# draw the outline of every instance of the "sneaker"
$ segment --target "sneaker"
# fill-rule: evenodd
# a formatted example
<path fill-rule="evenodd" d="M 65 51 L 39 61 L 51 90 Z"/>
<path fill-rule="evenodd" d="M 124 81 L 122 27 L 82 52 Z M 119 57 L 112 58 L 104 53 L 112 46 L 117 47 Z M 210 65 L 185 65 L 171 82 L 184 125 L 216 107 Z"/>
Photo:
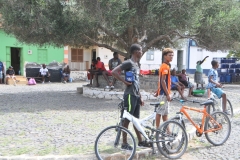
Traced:
<path fill-rule="evenodd" d="M 47 83 L 52 83 L 50 81 Z"/>
<path fill-rule="evenodd" d="M 227 115 L 231 115 L 231 113 L 227 110 L 226 111 L 222 111 Z"/>
<path fill-rule="evenodd" d="M 41 83 L 44 84 L 44 82 Z"/>
<path fill-rule="evenodd" d="M 112 89 L 114 89 L 114 86 L 109 87 Z"/>
<path fill-rule="evenodd" d="M 125 150 L 129 150 L 130 151 L 134 149 L 127 143 L 126 144 L 122 144 L 121 147 L 121 149 Z"/>
<path fill-rule="evenodd" d="M 152 147 L 152 144 L 145 142 L 147 141 L 143 141 L 138 143 L 138 147 L 143 148 L 148 147 Z"/>
<path fill-rule="evenodd" d="M 66 81 L 64 81 L 64 84 L 66 84 Z"/>
<path fill-rule="evenodd" d="M 108 89 L 111 87 L 107 86 L 104 88 Z"/>

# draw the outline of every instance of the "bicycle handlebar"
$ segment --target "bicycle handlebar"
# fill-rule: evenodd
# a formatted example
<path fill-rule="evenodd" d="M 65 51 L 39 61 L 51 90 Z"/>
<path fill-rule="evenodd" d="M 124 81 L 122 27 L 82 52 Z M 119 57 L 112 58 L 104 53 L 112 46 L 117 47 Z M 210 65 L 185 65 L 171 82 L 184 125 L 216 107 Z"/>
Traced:
<path fill-rule="evenodd" d="M 184 100 L 177 98 L 172 98 L 171 101 L 176 100 L 180 101 L 180 103 L 187 102 L 185 101 L 189 102 L 196 103 L 201 103 L 201 102 L 193 100 Z"/>

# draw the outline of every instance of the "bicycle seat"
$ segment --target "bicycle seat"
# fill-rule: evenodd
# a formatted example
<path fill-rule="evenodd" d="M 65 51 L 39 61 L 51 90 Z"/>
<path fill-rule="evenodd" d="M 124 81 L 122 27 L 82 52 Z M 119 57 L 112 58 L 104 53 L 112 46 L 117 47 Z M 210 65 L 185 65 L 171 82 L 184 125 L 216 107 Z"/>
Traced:
<path fill-rule="evenodd" d="M 165 104 L 164 103 L 164 101 L 160 101 L 162 102 L 153 102 L 149 104 L 152 105 L 156 106 L 157 104 L 157 106 Z"/>
<path fill-rule="evenodd" d="M 213 105 L 213 101 L 212 100 L 208 100 L 202 103 L 200 103 L 201 107 L 203 105 Z"/>

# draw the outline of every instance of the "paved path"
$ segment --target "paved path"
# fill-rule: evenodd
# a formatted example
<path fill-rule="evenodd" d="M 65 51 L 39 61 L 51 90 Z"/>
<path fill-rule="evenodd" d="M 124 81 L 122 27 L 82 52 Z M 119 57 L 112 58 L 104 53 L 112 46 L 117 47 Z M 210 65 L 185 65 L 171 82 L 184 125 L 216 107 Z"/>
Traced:
<path fill-rule="evenodd" d="M 41 156 L 48 155 L 51 157 L 44 157 L 46 159 L 60 155 L 75 155 L 71 158 L 61 158 L 66 159 L 73 159 L 80 156 L 83 159 L 93 159 L 93 144 L 98 133 L 104 128 L 110 125 L 115 125 L 117 121 L 118 113 L 116 100 L 92 99 L 84 97 L 76 92 L 76 88 L 82 85 L 81 83 L 62 84 L 60 83 L 53 83 L 49 84 L 38 84 L 35 86 L 15 86 L 0 85 L 0 104 L 0 156 L 12 156 L 16 155 L 33 156 Z M 235 109 L 240 108 L 239 92 L 240 86 L 235 85 L 231 86 L 226 86 L 225 90 L 227 93 Z M 153 111 L 153 109 L 147 101 L 146 104 L 141 110 L 141 118 Z M 180 108 L 178 102 L 173 102 L 171 105 L 171 113 L 170 118 Z M 231 147 L 229 153 L 233 153 L 236 152 L 235 144 L 228 144 L 223 146 L 223 151 L 226 152 L 227 147 Z M 234 135 L 239 138 L 239 133 L 236 133 L 237 129 L 235 130 L 231 136 L 231 142 L 235 142 L 239 147 L 239 140 L 234 139 Z M 196 155 L 200 157 L 205 155 L 200 147 L 196 152 Z M 235 119 L 234 126 L 240 125 L 239 119 Z M 194 146 L 189 148 L 185 156 L 192 156 L 188 154 Z M 207 98 L 193 98 L 204 101 Z M 222 147 L 211 147 L 214 149 L 219 149 Z M 220 151 L 218 155 L 224 155 Z"/>

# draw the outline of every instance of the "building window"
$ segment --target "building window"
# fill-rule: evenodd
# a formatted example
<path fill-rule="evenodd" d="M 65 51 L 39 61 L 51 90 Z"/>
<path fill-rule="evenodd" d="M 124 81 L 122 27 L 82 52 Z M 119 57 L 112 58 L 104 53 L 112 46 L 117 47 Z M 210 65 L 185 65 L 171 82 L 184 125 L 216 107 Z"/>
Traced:
<path fill-rule="evenodd" d="M 83 62 L 83 49 L 71 49 L 71 62 Z"/>
<path fill-rule="evenodd" d="M 204 50 L 200 49 L 197 49 L 197 51 L 202 52 Z"/>
<path fill-rule="evenodd" d="M 146 56 L 146 60 L 153 61 L 154 59 L 154 51 L 153 50 L 149 50 L 148 52 L 147 50 Z"/>
<path fill-rule="evenodd" d="M 37 50 L 38 54 L 38 62 L 41 63 L 47 63 L 48 62 L 48 58 L 47 49 L 39 49 Z"/>

